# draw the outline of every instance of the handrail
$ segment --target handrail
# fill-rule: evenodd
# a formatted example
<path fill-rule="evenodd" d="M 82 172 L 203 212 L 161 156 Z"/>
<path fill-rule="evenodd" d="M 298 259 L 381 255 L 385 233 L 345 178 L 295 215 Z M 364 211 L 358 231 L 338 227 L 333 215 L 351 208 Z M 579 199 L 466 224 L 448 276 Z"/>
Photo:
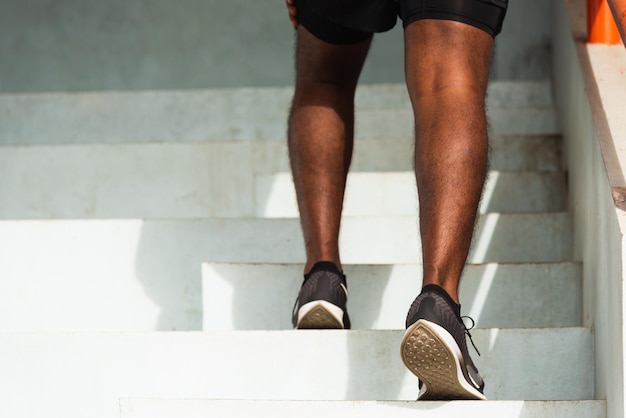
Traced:
<path fill-rule="evenodd" d="M 620 35 L 613 15 L 620 16 L 619 10 L 625 10 L 619 3 L 623 6 L 624 0 L 591 0 L 587 0 L 587 15 L 588 43 L 617 44 L 621 42 Z M 609 7 L 609 1 L 612 3 Z"/>
<path fill-rule="evenodd" d="M 612 11 L 613 17 L 620 34 L 623 41 L 626 41 L 626 0 L 609 0 L 609 4 Z"/>

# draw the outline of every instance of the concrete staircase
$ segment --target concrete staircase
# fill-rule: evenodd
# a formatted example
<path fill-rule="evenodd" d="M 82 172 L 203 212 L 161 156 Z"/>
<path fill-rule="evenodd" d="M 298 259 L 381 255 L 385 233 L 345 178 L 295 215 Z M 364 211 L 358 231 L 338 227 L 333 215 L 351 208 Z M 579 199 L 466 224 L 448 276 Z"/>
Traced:
<path fill-rule="evenodd" d="M 350 292 L 349 306 L 353 331 L 291 331 L 291 308 L 301 282 L 304 255 L 284 142 L 290 89 L 242 89 L 213 91 L 0 95 L 0 318 L 0 417 L 120 417 L 127 418 L 276 416 L 417 417 L 606 417 L 604 400 L 595 400 L 592 330 L 581 326 L 581 264 L 572 259 L 571 224 L 567 209 L 567 176 L 561 168 L 559 130 L 548 83 L 497 83 L 491 84 L 488 102 L 492 139 L 491 171 L 481 207 L 481 218 L 461 290 L 463 312 L 477 320 L 473 336 L 482 356 L 473 356 L 486 381 L 487 402 L 415 402 L 418 380 L 402 366 L 398 350 L 407 308 L 421 286 L 416 192 L 411 172 L 412 140 L 411 110 L 403 85 L 361 86 L 357 100 L 357 143 L 347 194 L 341 243 Z"/>

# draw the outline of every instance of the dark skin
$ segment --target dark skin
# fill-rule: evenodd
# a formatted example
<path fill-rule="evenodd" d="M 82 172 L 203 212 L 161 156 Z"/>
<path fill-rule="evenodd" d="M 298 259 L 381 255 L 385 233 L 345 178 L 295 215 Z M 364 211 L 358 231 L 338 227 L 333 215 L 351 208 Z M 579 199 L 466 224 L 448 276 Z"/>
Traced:
<path fill-rule="evenodd" d="M 288 11 L 290 20 L 294 29 L 298 29 L 297 11 L 295 5 L 295 0 L 286 0 L 286 4 Z"/>
<path fill-rule="evenodd" d="M 442 286 L 458 304 L 458 284 L 469 252 L 481 194 L 487 170 L 488 140 L 484 103 L 494 38 L 481 30 L 459 22 L 440 20 L 420 20 L 410 24 L 405 30 L 405 68 L 406 82 L 415 117 L 415 175 L 419 193 L 420 229 L 423 257 L 423 285 L 434 284 Z M 333 45 L 319 40 L 298 23 L 294 0 L 286 0 L 290 20 L 297 33 L 295 94 L 289 120 L 288 144 L 307 256 L 305 273 L 318 261 L 332 261 L 341 269 L 338 241 L 345 184 L 353 149 L 354 95 L 358 79 L 372 39 L 353 45 Z"/>

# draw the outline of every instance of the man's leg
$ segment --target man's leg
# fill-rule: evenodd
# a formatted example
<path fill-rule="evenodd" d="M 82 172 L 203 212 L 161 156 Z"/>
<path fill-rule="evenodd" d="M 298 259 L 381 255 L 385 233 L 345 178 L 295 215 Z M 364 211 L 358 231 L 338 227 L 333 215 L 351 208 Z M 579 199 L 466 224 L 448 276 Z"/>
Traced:
<path fill-rule="evenodd" d="M 485 98 L 494 38 L 482 30 L 459 22 L 439 20 L 420 20 L 409 25 L 405 30 L 406 74 L 407 85 L 414 109 L 416 138 L 415 153 L 415 167 L 420 203 L 420 228 L 423 251 L 424 285 L 435 284 L 445 289 L 454 301 L 458 303 L 457 287 L 470 247 L 479 203 L 487 169 L 488 147 Z"/>
<path fill-rule="evenodd" d="M 487 169 L 488 148 L 485 97 L 493 43 L 491 35 L 475 27 L 454 21 L 440 20 L 417 20 L 405 28 L 406 81 L 414 110 L 416 135 L 415 168 L 420 204 L 420 231 L 423 250 L 423 289 L 412 305 L 407 316 L 407 331 L 403 339 L 401 351 L 404 364 L 423 382 L 417 399 L 484 399 L 484 383 L 469 354 L 466 339 L 467 331 L 461 318 L 458 297 L 459 280 L 469 252 L 480 199 Z"/>
<path fill-rule="evenodd" d="M 293 315 L 293 323 L 295 328 L 350 328 L 350 322 L 346 307 L 347 296 L 346 279 L 342 271 L 338 245 L 339 232 L 345 184 L 353 150 L 354 110 L 354 95 L 359 75 L 368 51 L 372 36 L 366 34 L 365 39 L 353 44 L 337 45 L 321 41 L 300 24 L 297 31 L 296 66 L 296 85 L 289 121 L 288 142 L 290 159 L 297 197 L 306 249 L 305 279 L 299 293 Z"/>
<path fill-rule="evenodd" d="M 371 39 L 352 45 L 334 45 L 319 40 L 301 25 L 297 33 L 296 62 L 296 86 L 289 121 L 288 140 L 290 161 L 295 184 L 307 257 L 305 272 L 309 271 L 317 261 L 331 261 L 341 270 L 338 240 L 345 184 L 353 149 L 354 95 L 361 69 L 365 60 Z"/>

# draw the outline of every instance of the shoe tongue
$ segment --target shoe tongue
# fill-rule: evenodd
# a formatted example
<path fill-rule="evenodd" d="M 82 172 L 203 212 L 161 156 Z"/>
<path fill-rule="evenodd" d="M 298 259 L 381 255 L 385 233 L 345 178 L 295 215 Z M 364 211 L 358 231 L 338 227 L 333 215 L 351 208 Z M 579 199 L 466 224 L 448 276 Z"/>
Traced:
<path fill-rule="evenodd" d="M 320 261 L 315 264 L 308 273 L 303 276 L 307 279 L 313 274 L 320 271 L 327 271 L 335 273 L 343 277 L 343 274 L 337 267 L 334 263 L 327 261 Z"/>

